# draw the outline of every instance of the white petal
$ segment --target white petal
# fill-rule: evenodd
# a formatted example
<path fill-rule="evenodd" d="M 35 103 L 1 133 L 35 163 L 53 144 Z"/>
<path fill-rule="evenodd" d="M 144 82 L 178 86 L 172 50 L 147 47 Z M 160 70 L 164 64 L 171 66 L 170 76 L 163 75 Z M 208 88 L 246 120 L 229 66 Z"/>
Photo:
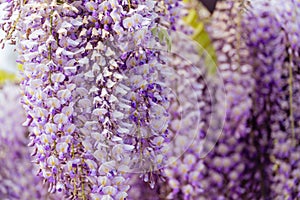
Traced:
<path fill-rule="evenodd" d="M 123 119 L 124 115 L 123 113 L 118 111 L 114 111 L 112 114 L 113 118 L 116 119 Z"/>
<path fill-rule="evenodd" d="M 98 116 L 102 116 L 106 114 L 108 112 L 107 109 L 103 108 L 96 108 L 98 109 L 94 109 L 92 114 Z"/>
<path fill-rule="evenodd" d="M 117 82 L 114 82 L 110 79 L 108 79 L 107 84 L 106 84 L 108 88 L 112 88 L 116 83 Z"/>

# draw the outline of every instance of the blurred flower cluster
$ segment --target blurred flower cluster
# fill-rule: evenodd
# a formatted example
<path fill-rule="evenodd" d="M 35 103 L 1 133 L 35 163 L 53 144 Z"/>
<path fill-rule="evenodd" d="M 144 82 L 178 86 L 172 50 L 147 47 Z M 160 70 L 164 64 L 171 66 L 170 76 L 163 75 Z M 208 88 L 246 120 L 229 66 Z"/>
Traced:
<path fill-rule="evenodd" d="M 48 193 L 47 184 L 44 184 L 42 179 L 36 175 L 37 166 L 34 163 L 30 162 L 30 150 L 27 146 L 29 140 L 27 137 L 29 131 L 28 128 L 22 126 L 22 124 L 25 119 L 25 113 L 20 102 L 20 94 L 19 87 L 11 83 L 6 83 L 1 87 L 0 94 L 0 124 L 1 122 L 0 131 L 0 160 L 1 164 L 0 171 L 0 198 L 4 200 L 17 199 L 27 200 L 28 199 L 60 199 L 59 196 Z"/>
<path fill-rule="evenodd" d="M 198 1 L 162 0 L 96 0 L 73 1 L 67 0 L 1 0 L 5 14 L 0 27 L 6 34 L 1 43 L 9 42 L 15 46 L 19 56 L 17 62 L 21 65 L 19 87 L 14 83 L 2 84 L 0 92 L 0 162 L 0 199 L 67 199 L 100 200 L 164 200 L 168 199 L 183 200 L 280 199 L 300 199 L 300 123 L 299 100 L 300 62 L 299 57 L 300 43 L 300 0 L 227 0 L 218 2 L 213 15 L 206 14 L 202 5 Z"/>

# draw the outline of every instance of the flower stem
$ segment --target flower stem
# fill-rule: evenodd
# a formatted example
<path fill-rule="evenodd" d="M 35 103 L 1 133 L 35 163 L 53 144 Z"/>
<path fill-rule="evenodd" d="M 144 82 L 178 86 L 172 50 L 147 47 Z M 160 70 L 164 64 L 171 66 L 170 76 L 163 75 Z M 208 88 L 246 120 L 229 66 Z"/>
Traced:
<path fill-rule="evenodd" d="M 289 87 L 289 96 L 290 118 L 291 129 L 292 135 L 293 145 L 297 145 L 294 143 L 296 142 L 295 137 L 295 125 L 293 111 L 293 71 L 292 67 L 293 57 L 292 53 L 293 52 L 289 53 L 289 62 L 290 60 L 289 69 L 289 77 L 288 81 Z"/>
<path fill-rule="evenodd" d="M 84 178 L 85 177 L 81 176 L 81 187 L 82 199 L 85 200 L 86 200 L 85 189 L 84 182 Z M 81 164 L 80 171 L 80 172 L 83 176 L 83 168 Z M 83 163 L 84 165 L 84 160 L 82 158 L 82 165 Z"/>
<path fill-rule="evenodd" d="M 245 4 L 244 0 L 239 0 L 239 7 L 237 15 L 237 30 L 236 34 L 237 46 L 236 48 L 237 52 L 237 58 L 238 70 L 242 69 L 241 68 L 241 58 L 240 51 L 242 43 L 242 35 L 241 37 L 242 27 L 243 13 L 245 9 Z"/>
<path fill-rule="evenodd" d="M 53 27 L 52 28 L 53 24 L 53 15 L 54 11 L 52 10 L 50 13 L 50 35 L 52 35 Z M 48 49 L 48 59 L 51 60 L 52 60 L 52 54 L 51 56 L 52 50 L 51 44 L 49 44 Z"/>
<path fill-rule="evenodd" d="M 128 0 L 128 6 L 130 10 L 131 8 L 131 0 Z"/>

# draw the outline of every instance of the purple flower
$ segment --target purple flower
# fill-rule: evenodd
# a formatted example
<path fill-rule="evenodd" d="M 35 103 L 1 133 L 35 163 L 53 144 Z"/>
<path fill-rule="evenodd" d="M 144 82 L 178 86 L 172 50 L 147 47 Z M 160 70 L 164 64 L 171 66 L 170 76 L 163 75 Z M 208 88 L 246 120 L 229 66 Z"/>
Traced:
<path fill-rule="evenodd" d="M 202 190 L 199 195 L 202 199 L 211 199 L 215 200 L 228 199 L 248 199 L 255 198 L 256 193 L 251 188 L 257 184 L 257 179 L 250 177 L 253 164 L 247 157 L 248 152 L 252 150 L 248 143 L 251 136 L 251 128 L 247 121 L 251 118 L 251 111 L 253 104 L 251 96 L 254 91 L 254 81 L 252 75 L 252 66 L 248 64 L 248 60 L 249 52 L 244 42 L 239 35 L 242 30 L 238 25 L 242 19 L 241 14 L 243 11 L 238 2 L 232 1 L 225 2 L 219 2 L 215 11 L 212 17 L 212 23 L 209 27 L 209 31 L 218 59 L 218 68 L 223 79 L 225 92 L 225 99 L 219 99 L 223 97 L 217 95 L 216 98 L 220 101 L 226 101 L 226 107 L 217 104 L 217 110 L 224 109 L 226 114 L 222 133 L 218 139 L 216 144 L 214 147 L 203 160 L 203 166 L 200 171 L 199 180 Z M 212 142 L 217 141 L 212 138 Z M 208 143 L 203 146 L 209 145 Z"/>
<path fill-rule="evenodd" d="M 259 89 L 265 93 L 260 92 L 260 102 L 265 102 L 266 108 L 261 109 L 267 110 L 266 115 L 260 118 L 259 123 L 266 123 L 267 116 L 270 126 L 268 127 L 268 140 L 272 138 L 272 148 L 270 152 L 270 171 L 272 172 L 270 175 L 271 191 L 270 195 L 272 199 L 295 199 L 299 197 L 299 190 L 296 185 L 298 184 L 299 180 L 298 170 L 299 166 L 299 147 L 297 134 L 299 131 L 299 115 L 297 110 L 299 102 L 296 97 L 298 96 L 298 87 L 299 62 L 298 58 L 299 52 L 299 35 L 298 31 L 300 26 L 298 9 L 300 4 L 295 1 L 289 1 L 285 2 L 277 1 L 272 1 L 269 3 L 259 4 L 253 8 L 257 11 L 250 15 L 260 20 L 261 29 L 271 31 L 263 40 L 265 48 L 261 46 L 258 52 L 263 52 L 264 56 L 259 56 L 259 61 L 264 67 L 260 74 L 264 74 L 264 78 L 260 83 L 260 88 L 268 86 L 268 89 Z M 261 20 L 262 16 L 268 16 L 269 21 Z M 269 12 L 269 6 L 274 10 Z M 272 39 L 272 42 L 267 40 L 268 38 Z"/>
<path fill-rule="evenodd" d="M 28 129 L 22 126 L 22 123 L 25 119 L 25 114 L 19 101 L 20 96 L 19 87 L 7 82 L 0 91 L 0 110 L 1 108 L 0 117 L 0 146 L 1 152 L 0 159 L 1 163 L 0 170 L 0 198 L 3 199 L 49 199 L 61 199 L 60 195 L 49 195 L 47 191 L 48 184 L 43 184 L 43 180 L 39 177 L 36 176 L 38 166 L 31 162 L 30 149 L 26 146 L 29 141 L 27 137 Z"/>
<path fill-rule="evenodd" d="M 146 166 L 163 165 L 164 160 L 163 145 L 167 142 L 166 137 L 168 118 L 167 107 L 168 109 L 167 89 L 159 84 L 152 88 L 146 86 L 152 83 L 159 66 L 151 66 L 152 70 L 147 71 L 147 66 L 144 71 L 130 72 L 128 85 L 120 88 L 128 72 L 120 69 L 125 66 L 124 60 L 120 58 L 123 53 L 129 53 L 138 46 L 142 49 L 150 44 L 157 45 L 165 42 L 166 34 L 160 42 L 151 39 L 153 35 L 152 30 L 156 28 L 167 33 L 166 29 L 173 25 L 161 26 L 165 22 L 172 21 L 177 15 L 178 2 L 146 1 L 86 1 L 64 2 L 58 1 L 46 2 L 29 0 L 12 7 L 12 2 L 7 2 L 10 10 L 8 22 L 16 25 L 16 34 L 20 36 L 18 41 L 19 61 L 23 65 L 22 80 L 21 84 L 23 92 L 22 102 L 27 114 L 27 125 L 31 128 L 30 135 L 34 158 L 39 166 L 39 173 L 50 185 L 49 192 L 63 192 L 67 198 L 94 199 L 126 199 L 129 187 L 125 174 L 132 166 L 130 158 L 138 158 L 141 153 L 145 155 L 145 159 L 140 160 L 140 164 Z M 135 58 L 138 66 L 151 64 L 148 60 L 156 59 L 152 52 L 137 53 Z M 143 131 L 143 140 L 139 135 L 139 142 L 128 140 L 129 136 L 122 137 L 131 127 L 140 127 Z M 127 109 L 133 104 L 137 104 L 131 111 L 131 121 L 124 120 L 126 113 L 122 113 L 123 109 Z M 11 12 L 20 13 L 20 19 L 14 23 Z M 129 94 L 124 99 L 129 101 L 122 102 L 121 95 L 124 91 Z M 137 99 L 126 99 L 130 96 L 128 88 Z M 149 180 L 154 184 L 146 171 L 144 180 Z M 149 96 L 146 100 L 142 97 L 145 93 Z M 100 180 L 108 178 L 105 184 Z M 14 31 L 11 25 L 7 29 Z M 141 81 L 141 75 L 145 80 Z"/>

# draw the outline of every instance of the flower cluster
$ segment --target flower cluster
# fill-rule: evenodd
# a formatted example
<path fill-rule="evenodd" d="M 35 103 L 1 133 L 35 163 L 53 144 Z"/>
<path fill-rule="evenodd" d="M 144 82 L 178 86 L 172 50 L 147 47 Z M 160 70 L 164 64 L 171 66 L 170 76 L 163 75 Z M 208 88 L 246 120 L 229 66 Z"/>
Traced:
<path fill-rule="evenodd" d="M 278 113 L 272 117 L 272 133 L 271 135 L 273 143 L 272 155 L 271 159 L 273 172 L 272 176 L 271 197 L 274 199 L 297 199 L 300 195 L 300 191 L 298 187 L 300 179 L 299 174 L 299 166 L 300 162 L 299 151 L 299 101 L 297 97 L 299 94 L 299 38 L 300 23 L 299 18 L 300 15 L 299 10 L 299 1 L 294 1 L 286 1 L 283 6 L 280 1 L 272 1 L 273 6 L 276 19 L 280 25 L 284 35 L 283 43 L 284 45 L 284 49 L 281 54 L 284 58 L 284 63 L 279 66 L 281 73 L 280 79 L 282 82 L 276 98 L 276 103 L 277 107 L 275 112 Z"/>
<path fill-rule="evenodd" d="M 282 7 L 281 1 L 272 1 L 263 3 L 253 3 L 253 12 L 249 12 L 246 18 L 245 26 L 249 37 L 249 45 L 255 47 L 252 52 L 253 56 L 257 57 L 255 64 L 257 68 L 255 76 L 256 76 L 257 87 L 256 98 L 257 103 L 254 117 L 256 117 L 256 132 L 259 136 L 260 142 L 258 143 L 261 155 L 261 164 L 266 168 L 260 173 L 264 174 L 263 190 L 265 197 L 271 196 L 274 199 L 294 199 L 298 198 L 300 194 L 299 187 L 299 169 L 299 156 L 297 155 L 299 151 L 299 139 L 297 132 L 299 132 L 299 115 L 296 110 L 299 104 L 297 99 L 298 89 L 298 81 L 299 61 L 298 57 L 299 51 L 298 37 L 299 23 L 295 20 L 299 14 L 299 2 L 293 1 L 287 1 Z M 267 180 L 266 177 L 268 166 L 273 169 L 268 170 L 272 172 Z M 255 23 L 258 19 L 259 29 Z M 248 23 L 251 19 L 252 23 Z M 271 188 L 267 187 L 271 184 Z"/>
<path fill-rule="evenodd" d="M 251 122 L 253 127 L 252 129 L 255 139 L 253 143 L 256 147 L 256 151 L 253 156 L 257 157 L 257 163 L 260 167 L 259 174 L 261 185 L 261 190 L 258 198 L 268 198 L 271 192 L 269 187 L 272 175 L 270 172 L 270 158 L 269 153 L 272 146 L 271 137 L 282 137 L 277 123 L 278 119 L 286 116 L 280 110 L 280 104 L 285 101 L 279 97 L 283 94 L 281 91 L 285 83 L 285 79 L 281 78 L 284 68 L 284 61 L 286 56 L 285 52 L 286 46 L 284 33 L 282 30 L 280 22 L 276 19 L 276 7 L 269 2 L 259 2 L 253 1 L 251 9 L 245 16 L 243 27 L 245 28 L 245 40 L 251 52 L 251 56 L 258 58 L 252 63 L 255 68 L 253 75 L 256 83 L 256 88 L 253 97 L 255 104 L 253 107 L 252 117 Z M 275 152 L 277 148 L 275 145 Z"/>
<path fill-rule="evenodd" d="M 198 45 L 191 41 L 189 37 L 179 32 L 171 34 L 171 39 L 179 42 L 172 45 L 172 53 L 168 52 L 160 51 L 157 55 L 158 60 L 163 60 L 159 71 L 167 76 L 160 75 L 164 82 L 165 88 L 170 91 L 166 99 L 168 99 L 169 124 L 167 139 L 172 141 L 168 145 L 164 145 L 163 150 L 167 152 L 167 158 L 163 166 L 161 164 L 163 177 L 156 177 L 156 185 L 154 185 L 152 190 L 144 183 L 138 180 L 136 175 L 130 176 L 131 188 L 129 192 L 130 198 L 137 199 L 192 199 L 197 198 L 202 190 L 199 182 L 200 174 L 203 163 L 201 159 L 201 155 L 203 135 L 201 134 L 204 128 L 204 124 L 202 122 L 206 116 L 201 114 L 206 107 L 204 101 L 205 94 L 209 95 L 205 84 L 206 68 L 204 68 L 204 59 L 198 55 Z M 161 138 L 159 141 L 166 143 Z"/>
<path fill-rule="evenodd" d="M 30 151 L 27 146 L 28 141 L 27 135 L 29 130 L 21 125 L 25 119 L 25 114 L 19 101 L 20 94 L 19 87 L 7 82 L 0 91 L 0 134 L 0 160 L 1 164 L 0 169 L 0 199 L 19 199 L 23 200 L 32 199 L 60 199 L 61 197 L 49 194 L 47 186 L 40 177 L 36 176 L 36 166 L 31 162 Z"/>
<path fill-rule="evenodd" d="M 91 200 L 160 199 L 195 200 L 206 199 L 212 200 L 241 199 L 300 199 L 300 158 L 299 154 L 300 106 L 300 61 L 299 57 L 300 45 L 300 0 L 261 0 L 219 1 L 208 28 L 218 59 L 218 74 L 210 74 L 211 70 L 206 68 L 207 58 L 198 52 L 204 52 L 188 36 L 192 36 L 191 28 L 184 25 L 182 19 L 186 10 L 180 0 L 90 0 L 79 1 L 58 0 L 3 0 L 5 15 L 0 27 L 7 35 L 1 43 L 7 40 L 17 44 L 18 62 L 22 65 L 21 76 L 22 103 L 25 110 L 25 117 L 20 108 L 13 105 L 0 105 L 0 129 L 0 159 L 5 164 L 0 166 L 0 199 L 54 199 L 58 198 Z M 6 86 L 0 96 L 0 102 L 15 102 L 18 97 L 15 86 Z M 26 128 L 14 124 L 24 119 Z M 44 180 L 48 194 L 40 181 Z M 33 159 L 34 164 L 29 164 L 28 159 Z M 30 138 L 29 147 L 23 145 L 28 142 Z M 27 154 L 31 150 L 33 158 Z M 23 165 L 13 165 L 16 161 Z M 59 197 L 49 193 L 59 193 Z M 195 18 L 191 12 L 190 20 Z M 222 134 L 218 133 L 222 125 Z"/>
<path fill-rule="evenodd" d="M 23 1 L 21 6 L 15 1 L 6 1 L 8 13 L 7 24 L 14 24 L 18 37 L 19 62 L 23 65 L 23 74 L 22 87 L 24 94 L 22 101 L 27 114 L 27 120 L 25 124 L 31 127 L 30 137 L 36 162 L 39 166 L 39 173 L 50 185 L 50 192 L 63 192 L 67 197 L 85 199 L 126 199 L 129 187 L 124 173 L 137 168 L 143 170 L 144 180 L 153 186 L 152 172 L 164 165 L 165 155 L 163 147 L 167 142 L 167 137 L 169 94 L 169 89 L 162 84 L 167 75 L 156 61 L 156 53 L 145 48 L 168 44 L 167 28 L 175 29 L 175 21 L 178 17 L 179 1 L 120 1 L 116 0 L 100 1 Z M 18 20 L 12 23 L 14 13 L 19 13 Z"/>
<path fill-rule="evenodd" d="M 223 79 L 226 96 L 221 101 L 226 101 L 226 109 L 225 107 L 226 117 L 222 133 L 216 145 L 203 161 L 205 166 L 201 172 L 201 183 L 203 190 L 200 198 L 219 199 L 230 199 L 251 198 L 246 196 L 250 192 L 248 186 L 252 180 L 249 176 L 249 169 L 253 166 L 244 155 L 249 151 L 246 139 L 250 134 L 250 129 L 247 122 L 251 112 L 252 103 L 251 94 L 253 91 L 252 67 L 248 64 L 246 59 L 249 55 L 248 50 L 238 34 L 241 30 L 239 24 L 242 19 L 240 14 L 243 10 L 239 7 L 239 3 L 235 1 L 227 1 L 219 3 L 213 16 L 212 24 L 209 29 L 218 57 L 218 68 Z"/>
<path fill-rule="evenodd" d="M 173 47 L 173 54 L 169 56 L 165 54 L 163 56 L 167 57 L 167 62 L 175 71 L 176 76 L 172 77 L 171 84 L 174 88 L 173 90 L 178 100 L 171 104 L 171 119 L 170 128 L 172 135 L 172 143 L 168 146 L 171 150 L 169 153 L 170 157 L 168 163 L 163 172 L 166 183 L 161 185 L 160 194 L 168 199 L 196 199 L 202 191 L 200 179 L 200 174 L 203 167 L 203 162 L 201 158 L 202 145 L 204 136 L 202 132 L 206 118 L 204 109 L 208 107 L 205 100 L 207 94 L 209 97 L 208 90 L 209 81 L 207 78 L 207 72 L 204 66 L 204 61 L 203 57 L 199 56 L 197 44 L 192 41 L 181 32 L 171 35 L 172 39 L 178 41 Z"/>
<path fill-rule="evenodd" d="M 299 164 L 297 131 L 299 130 L 297 107 L 299 101 L 294 98 L 298 92 L 297 74 L 299 61 L 298 56 L 299 48 L 296 42 L 298 38 L 297 32 L 299 25 L 297 19 L 298 13 L 296 8 L 299 4 L 294 1 L 286 2 L 285 6 L 281 6 L 283 2 L 271 1 L 270 2 L 253 0 L 245 11 L 235 11 L 234 7 L 241 9 L 247 4 L 230 1 L 219 3 L 214 14 L 216 21 L 212 22 L 210 29 L 211 35 L 218 55 L 219 69 L 223 75 L 226 92 L 227 110 L 223 133 L 213 151 L 204 160 L 203 176 L 201 181 L 204 198 L 213 199 L 294 199 L 299 197 L 299 191 L 297 187 L 299 181 L 298 168 Z M 249 56 L 253 60 L 246 60 Z M 236 21 L 230 21 L 233 17 Z M 223 35 L 221 31 L 225 30 Z"/>

